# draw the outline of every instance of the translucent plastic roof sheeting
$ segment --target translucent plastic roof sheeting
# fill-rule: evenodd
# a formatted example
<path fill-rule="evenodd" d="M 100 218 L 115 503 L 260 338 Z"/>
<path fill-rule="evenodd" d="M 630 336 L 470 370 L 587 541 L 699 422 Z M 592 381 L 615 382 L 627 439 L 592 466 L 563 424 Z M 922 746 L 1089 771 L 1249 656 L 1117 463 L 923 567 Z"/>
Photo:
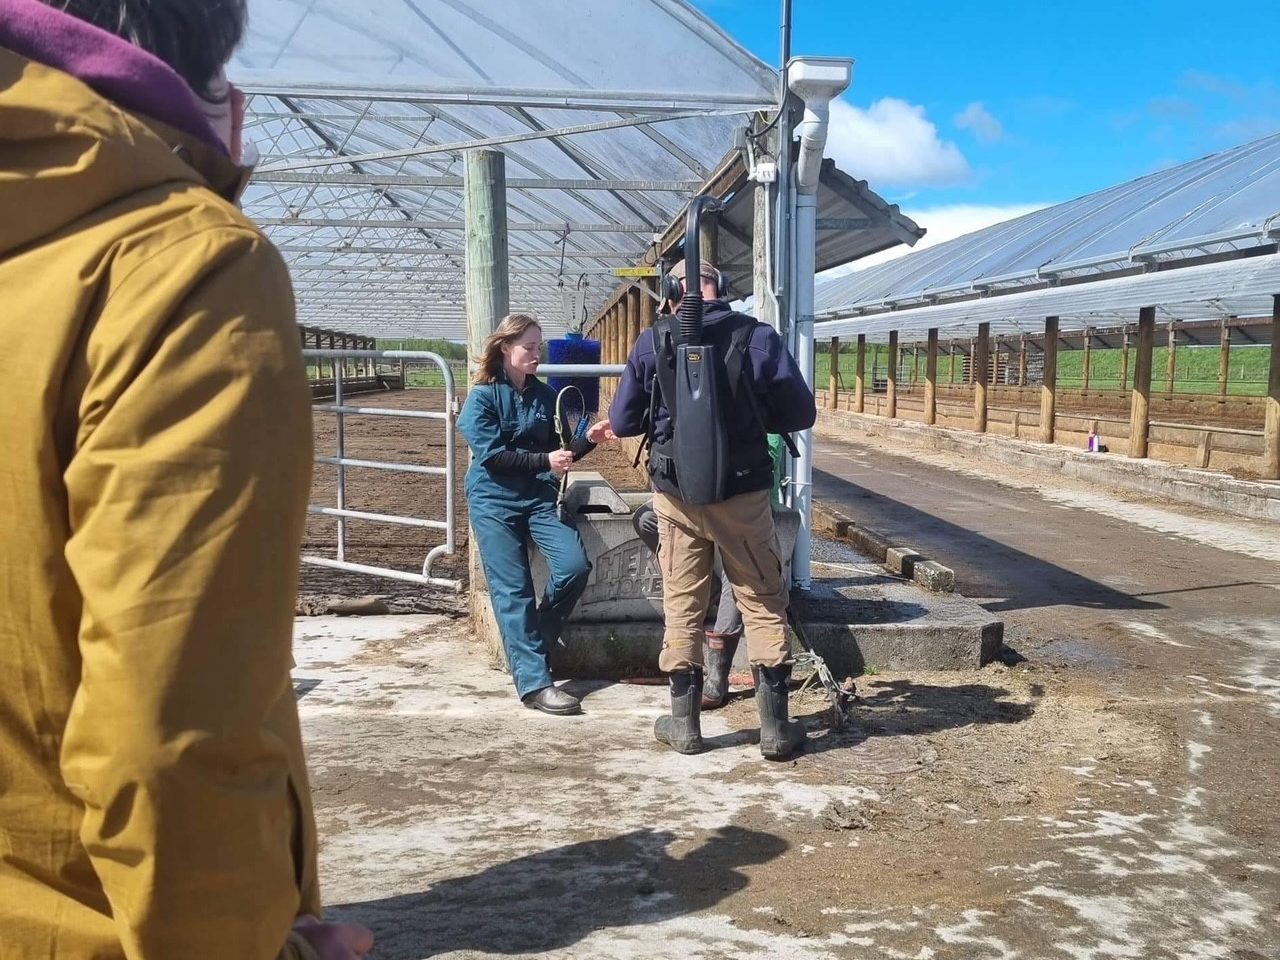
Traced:
<path fill-rule="evenodd" d="M 1271 253 L 1260 256 L 1189 266 L 1173 270 L 1107 278 L 1076 285 L 1033 289 L 996 297 L 898 310 L 816 324 L 817 338 L 866 334 L 871 340 L 885 340 L 889 331 L 898 330 L 902 341 L 925 340 L 929 328 L 938 328 L 942 337 L 969 336 L 980 322 L 991 323 L 991 334 L 1043 331 L 1045 317 L 1058 316 L 1063 331 L 1137 323 L 1139 308 L 1154 305 L 1158 322 L 1271 315 L 1274 295 L 1280 294 L 1280 254 Z"/>
<path fill-rule="evenodd" d="M 1280 234 L 1280 133 L 1270 137 L 1200 159 L 1012 220 L 820 285 L 816 297 L 818 318 L 860 318 L 819 326 L 820 335 L 894 329 L 910 322 L 923 329 L 943 322 L 961 326 L 987 322 L 1032 326 L 1043 321 L 1045 298 L 1013 293 L 1045 288 L 1063 322 L 1087 326 L 1100 317 L 1113 319 L 1118 304 L 1107 304 L 1103 291 L 1119 291 L 1123 274 L 1157 269 L 1168 274 L 1158 286 L 1169 319 L 1190 319 L 1231 312 L 1270 312 L 1265 296 L 1229 297 L 1229 286 L 1217 297 L 1187 276 L 1184 290 L 1174 278 L 1189 263 L 1273 249 Z M 1262 266 L 1228 268 L 1213 275 L 1223 278 L 1243 271 L 1255 277 Z M 1093 281 L 1113 280 L 1116 285 L 1095 290 Z"/>
<path fill-rule="evenodd" d="M 819 272 L 904 243 L 912 246 L 925 232 L 894 205 L 888 205 L 862 181 L 858 181 L 841 171 L 832 159 L 824 159 L 821 171 L 817 198 L 819 226 L 816 236 L 815 263 Z M 748 184 L 731 198 L 719 218 L 719 267 L 728 276 L 733 290 L 744 296 L 752 294 L 752 276 L 754 201 L 752 185 Z"/>
<path fill-rule="evenodd" d="M 371 0 L 357 5 L 340 0 L 250 0 L 250 33 L 229 72 L 251 94 L 245 133 L 263 155 L 244 205 L 282 250 L 294 274 L 301 322 L 382 336 L 464 336 L 462 151 L 487 142 L 506 153 L 512 308 L 533 309 L 554 324 L 565 321 L 560 284 L 573 288 L 585 274 L 591 311 L 612 291 L 611 268 L 636 262 L 722 158 L 751 112 L 776 104 L 776 74 L 682 0 Z"/>

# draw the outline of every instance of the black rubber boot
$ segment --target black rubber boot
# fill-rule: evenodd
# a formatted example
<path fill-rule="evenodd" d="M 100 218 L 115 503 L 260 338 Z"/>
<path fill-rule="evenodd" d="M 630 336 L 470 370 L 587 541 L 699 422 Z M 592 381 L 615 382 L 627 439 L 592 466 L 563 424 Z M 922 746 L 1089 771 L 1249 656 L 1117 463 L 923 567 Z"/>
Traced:
<path fill-rule="evenodd" d="M 706 648 L 706 681 L 701 700 L 702 709 L 710 710 L 722 707 L 727 701 L 729 693 L 729 676 L 732 662 L 739 643 L 740 634 L 720 634 L 708 632 Z"/>
<path fill-rule="evenodd" d="M 654 726 L 654 736 L 659 742 L 668 744 L 680 754 L 696 754 L 703 750 L 700 726 L 700 708 L 705 675 L 700 667 L 670 674 L 671 715 L 658 718 Z"/>
<path fill-rule="evenodd" d="M 789 758 L 806 740 L 805 726 L 799 721 L 789 719 L 788 706 L 788 683 L 791 673 L 791 664 L 784 664 L 776 667 L 752 666 L 756 687 L 756 701 L 761 725 L 760 740 L 761 753 L 766 759 L 779 760 Z"/>

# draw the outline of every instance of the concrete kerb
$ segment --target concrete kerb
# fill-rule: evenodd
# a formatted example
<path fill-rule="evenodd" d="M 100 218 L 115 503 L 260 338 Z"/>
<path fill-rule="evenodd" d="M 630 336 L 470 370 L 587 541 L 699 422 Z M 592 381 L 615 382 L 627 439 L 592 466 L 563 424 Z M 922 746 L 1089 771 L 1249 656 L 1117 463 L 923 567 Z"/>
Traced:
<path fill-rule="evenodd" d="M 813 529 L 847 542 L 886 567 L 892 572 L 911 580 L 924 589 L 934 592 L 953 592 L 955 584 L 954 570 L 924 556 L 912 547 L 893 544 L 880 534 L 862 527 L 829 505 L 815 501 L 813 508 Z"/>
<path fill-rule="evenodd" d="M 1101 484 L 1250 519 L 1280 520 L 1280 483 L 1243 480 L 1228 475 L 1115 454 L 1090 453 L 1061 446 L 1027 442 L 1005 437 L 845 411 L 820 410 L 815 433 L 834 439 L 847 439 L 851 432 L 890 439 L 926 450 L 965 454 L 1025 468 L 1041 469 L 1095 484 Z"/>

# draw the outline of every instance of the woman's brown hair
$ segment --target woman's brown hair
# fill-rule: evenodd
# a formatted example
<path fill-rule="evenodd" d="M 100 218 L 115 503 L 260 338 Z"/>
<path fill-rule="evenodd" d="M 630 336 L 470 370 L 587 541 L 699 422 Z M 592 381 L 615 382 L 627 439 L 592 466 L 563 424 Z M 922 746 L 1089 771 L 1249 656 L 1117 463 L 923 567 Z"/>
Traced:
<path fill-rule="evenodd" d="M 503 367 L 502 346 L 517 342 L 531 326 L 542 329 L 539 321 L 531 315 L 520 313 L 512 313 L 503 318 L 495 332 L 489 336 L 485 342 L 479 364 L 472 378 L 472 383 L 478 385 L 491 383 L 496 380 Z"/>

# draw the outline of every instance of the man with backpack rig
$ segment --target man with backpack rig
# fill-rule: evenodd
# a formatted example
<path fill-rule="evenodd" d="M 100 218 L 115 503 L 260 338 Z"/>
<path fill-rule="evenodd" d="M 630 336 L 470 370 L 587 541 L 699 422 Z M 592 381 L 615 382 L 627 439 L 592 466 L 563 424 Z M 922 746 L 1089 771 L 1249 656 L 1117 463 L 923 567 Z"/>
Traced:
<path fill-rule="evenodd" d="M 650 446 L 649 468 L 659 525 L 659 559 L 664 585 L 664 635 L 659 667 L 670 675 L 671 714 L 655 723 L 655 737 L 683 754 L 701 751 L 700 706 L 704 683 L 703 660 L 704 627 L 712 586 L 714 552 L 717 548 L 744 620 L 761 724 L 761 752 L 769 759 L 785 759 L 804 742 L 804 726 L 788 716 L 788 683 L 791 671 L 789 643 L 785 632 L 787 596 L 771 510 L 773 468 L 767 436 L 810 429 L 816 420 L 815 398 L 773 327 L 731 310 L 726 300 L 727 285 L 720 271 L 705 261 L 698 270 L 703 301 L 702 340 L 719 360 L 720 406 L 729 440 L 723 499 L 695 506 L 681 498 L 674 439 L 678 430 L 704 431 L 710 426 L 672 411 L 676 365 L 671 317 L 663 318 L 635 343 L 609 412 L 609 427 L 619 437 L 647 435 Z M 685 263 L 681 261 L 664 278 L 664 298 L 673 315 L 685 293 Z"/>

